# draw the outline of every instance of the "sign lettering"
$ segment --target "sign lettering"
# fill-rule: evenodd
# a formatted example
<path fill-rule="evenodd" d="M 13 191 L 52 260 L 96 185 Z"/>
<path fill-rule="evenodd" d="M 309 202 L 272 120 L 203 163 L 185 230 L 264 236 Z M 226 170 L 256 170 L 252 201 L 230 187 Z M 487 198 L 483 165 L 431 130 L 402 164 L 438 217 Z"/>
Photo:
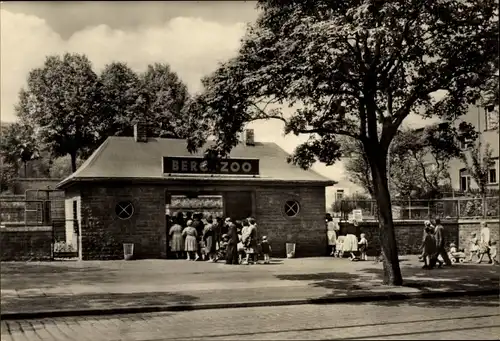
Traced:
<path fill-rule="evenodd" d="M 163 172 L 167 174 L 220 174 L 243 175 L 259 175 L 259 160 L 255 159 L 233 159 L 229 158 L 218 161 L 214 170 L 209 170 L 207 160 L 202 157 L 163 157 Z"/>

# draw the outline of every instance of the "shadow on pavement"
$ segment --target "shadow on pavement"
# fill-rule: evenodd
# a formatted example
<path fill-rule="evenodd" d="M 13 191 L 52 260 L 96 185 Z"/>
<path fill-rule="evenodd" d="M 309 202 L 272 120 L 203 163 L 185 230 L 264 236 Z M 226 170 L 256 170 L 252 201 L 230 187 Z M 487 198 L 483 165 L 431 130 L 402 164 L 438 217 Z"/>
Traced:
<path fill-rule="evenodd" d="M 159 306 L 169 304 L 181 304 L 189 306 L 195 303 L 200 298 L 190 295 L 173 293 L 157 292 L 152 292 L 148 293 L 130 293 L 124 294 L 110 293 L 83 295 L 75 295 L 71 296 L 65 295 L 44 296 L 20 298 L 2 298 L 2 302 L 1 307 L 3 312 L 23 312 L 28 311 L 32 312 L 37 311 L 45 311 L 49 308 L 56 310 L 73 310 L 96 309 L 123 308 L 142 306 L 142 307 L 153 306 Z"/>
<path fill-rule="evenodd" d="M 341 272 L 281 275 L 275 275 L 279 280 L 302 281 L 310 281 L 309 286 L 332 290 L 330 294 L 322 296 L 320 300 L 350 295 L 363 296 L 414 293 L 444 293 L 462 291 L 474 291 L 498 288 L 500 283 L 499 278 L 500 268 L 495 266 L 463 264 L 429 270 L 421 269 L 421 265 L 406 265 L 401 268 L 404 283 L 402 287 L 387 286 L 383 284 L 383 274 L 382 263 L 377 267 L 358 269 L 354 272 Z M 473 296 L 473 298 L 456 298 L 444 299 L 435 303 L 450 307 L 457 307 L 467 299 L 471 305 L 485 306 L 498 306 L 498 301 L 492 301 L 491 297 L 485 300 Z M 385 305 L 408 304 L 428 306 L 434 302 L 428 299 L 400 301 L 387 299 L 388 300 L 378 300 L 373 304 Z"/>
<path fill-rule="evenodd" d="M 116 281 L 116 276 L 113 270 L 104 268 L 94 267 L 76 267 L 72 264 L 64 265 L 64 263 L 60 263 L 56 265 L 40 263 L 2 263 L 1 274 L 1 285 L 2 289 L 20 290 L 33 288 L 33 283 L 37 283 L 37 288 L 45 288 L 58 287 L 78 283 L 84 285 L 98 282 L 103 283 L 111 283 Z"/>

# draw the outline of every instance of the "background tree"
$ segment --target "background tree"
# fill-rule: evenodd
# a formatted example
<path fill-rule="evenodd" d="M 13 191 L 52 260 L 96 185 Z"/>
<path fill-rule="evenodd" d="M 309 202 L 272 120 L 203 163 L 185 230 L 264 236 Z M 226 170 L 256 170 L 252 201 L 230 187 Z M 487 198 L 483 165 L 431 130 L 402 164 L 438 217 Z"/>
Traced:
<path fill-rule="evenodd" d="M 347 158 L 344 166 L 348 176 L 348 180 L 358 185 L 365 190 L 365 192 L 369 194 L 371 198 L 375 198 L 375 194 L 371 177 L 371 172 L 369 162 L 364 151 L 362 143 L 358 140 L 347 138 L 343 138 L 341 143 L 342 147 L 342 152 Z"/>
<path fill-rule="evenodd" d="M 384 283 L 402 285 L 387 177 L 387 155 L 391 142 L 405 118 L 412 113 L 453 118 L 466 113 L 467 105 L 479 99 L 479 89 L 494 72 L 498 58 L 498 7 L 495 1 L 465 2 L 461 1 L 425 2 L 414 0 L 375 1 L 269 0 L 257 2 L 261 12 L 255 24 L 249 27 L 237 56 L 219 67 L 210 77 L 204 80 L 205 92 L 199 97 L 205 104 L 197 119 L 210 121 L 210 130 L 191 138 L 189 145 L 191 150 L 203 145 L 203 139 L 213 134 L 217 141 L 213 148 L 225 156 L 238 142 L 238 137 L 247 122 L 260 119 L 280 119 L 284 124 L 285 133 L 309 134 L 309 140 L 298 147 L 289 161 L 306 168 L 318 160 L 332 165 L 341 155 L 337 136 L 342 135 L 359 140 L 363 145 L 371 170 L 374 192 L 377 203 L 384 270 Z M 441 100 L 433 100 L 432 93 L 443 89 L 447 92 Z M 284 105 L 295 106 L 291 116 L 282 110 Z"/>
<path fill-rule="evenodd" d="M 13 168 L 13 174 L 19 174 L 19 165 L 23 164 L 23 173 L 24 177 L 28 177 L 27 166 L 29 162 L 39 158 L 40 152 L 35 136 L 34 128 L 30 124 L 14 123 L 2 127 L 0 150 L 2 154 L 4 163 L 11 165 Z"/>
<path fill-rule="evenodd" d="M 102 95 L 102 113 L 100 129 L 100 138 L 98 144 L 102 143 L 108 136 L 133 136 L 133 121 L 146 113 L 138 111 L 139 87 L 139 77 L 126 63 L 118 62 L 107 64 L 99 76 L 100 88 Z"/>
<path fill-rule="evenodd" d="M 137 111 L 146 121 L 150 123 L 151 134 L 154 136 L 163 137 L 184 138 L 188 132 L 186 128 L 188 118 L 185 114 L 184 109 L 189 98 L 189 94 L 186 85 L 182 82 L 174 71 L 166 64 L 156 63 L 148 66 L 147 72 L 140 75 L 139 90 L 139 98 L 137 104 Z"/>
<path fill-rule="evenodd" d="M 34 69 L 29 74 L 26 89 L 21 91 L 18 105 L 16 107 L 16 112 L 21 122 L 32 122 L 38 129 L 41 140 L 55 157 L 59 156 L 70 155 L 72 172 L 76 171 L 76 161 L 79 153 L 94 146 L 99 134 L 97 128 L 100 117 L 101 101 L 97 76 L 92 69 L 90 61 L 83 55 L 66 53 L 63 57 L 57 56 L 48 56 L 43 67 Z"/>

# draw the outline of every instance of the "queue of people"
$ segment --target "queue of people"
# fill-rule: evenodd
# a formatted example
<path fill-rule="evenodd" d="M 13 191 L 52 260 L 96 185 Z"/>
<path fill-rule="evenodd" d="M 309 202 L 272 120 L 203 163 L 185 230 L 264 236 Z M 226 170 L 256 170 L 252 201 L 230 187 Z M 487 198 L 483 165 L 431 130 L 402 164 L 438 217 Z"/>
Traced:
<path fill-rule="evenodd" d="M 221 217 L 214 218 L 211 216 L 204 217 L 201 213 L 192 214 L 188 212 L 184 213 L 180 212 L 174 217 L 167 216 L 169 226 L 170 248 L 177 259 L 181 259 L 185 255 L 186 259 L 196 261 L 200 259 L 204 261 L 217 262 L 220 260 L 225 260 L 227 264 L 257 264 L 260 254 L 264 259 L 264 264 L 270 263 L 270 258 L 271 248 L 265 235 L 259 241 L 257 226 L 255 219 L 251 218 L 233 221 L 228 217 L 223 221 Z"/>

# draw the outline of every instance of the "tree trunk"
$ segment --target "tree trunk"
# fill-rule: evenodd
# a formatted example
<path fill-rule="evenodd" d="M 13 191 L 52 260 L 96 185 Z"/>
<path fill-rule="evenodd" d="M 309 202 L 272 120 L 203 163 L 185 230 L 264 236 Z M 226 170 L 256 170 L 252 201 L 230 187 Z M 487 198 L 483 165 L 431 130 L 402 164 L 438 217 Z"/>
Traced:
<path fill-rule="evenodd" d="M 70 153 L 71 159 L 71 168 L 73 174 L 77 169 L 76 160 L 76 152 L 72 152 Z"/>
<path fill-rule="evenodd" d="M 29 177 L 27 175 L 27 163 L 26 161 L 22 162 L 24 163 L 24 176 L 25 178 Z"/>
<path fill-rule="evenodd" d="M 387 285 L 394 285 L 401 286 L 403 283 L 399 262 L 397 245 L 395 235 L 390 194 L 388 190 L 386 153 L 382 153 L 376 149 L 367 150 L 367 153 L 370 160 L 370 164 L 372 175 L 374 191 L 378 208 L 378 212 L 380 240 L 384 273 L 383 283 Z"/>

